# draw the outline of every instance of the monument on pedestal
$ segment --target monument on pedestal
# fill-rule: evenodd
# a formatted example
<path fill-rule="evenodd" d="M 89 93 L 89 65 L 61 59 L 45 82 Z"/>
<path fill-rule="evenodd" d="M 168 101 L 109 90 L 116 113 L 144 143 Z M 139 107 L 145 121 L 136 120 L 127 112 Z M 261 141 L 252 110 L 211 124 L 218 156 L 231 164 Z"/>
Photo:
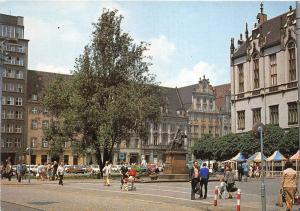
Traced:
<path fill-rule="evenodd" d="M 170 142 L 169 148 L 165 153 L 166 158 L 164 170 L 164 174 L 187 174 L 188 170 L 186 166 L 186 160 L 187 150 L 184 149 L 184 139 L 187 138 L 187 137 L 184 132 L 180 129 L 179 128 L 174 138 L 175 139 Z"/>

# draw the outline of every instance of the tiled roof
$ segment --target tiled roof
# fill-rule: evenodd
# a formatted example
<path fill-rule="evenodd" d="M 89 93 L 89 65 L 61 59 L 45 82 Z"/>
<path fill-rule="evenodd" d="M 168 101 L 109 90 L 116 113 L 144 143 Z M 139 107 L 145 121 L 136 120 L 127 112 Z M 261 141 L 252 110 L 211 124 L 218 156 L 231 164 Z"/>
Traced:
<path fill-rule="evenodd" d="M 225 96 L 228 94 L 230 94 L 231 84 L 229 83 L 227 84 L 225 84 L 217 86 L 214 87 L 215 96 L 216 100 L 215 99 L 216 108 L 219 110 L 221 110 L 222 107 L 225 103 Z"/>
<path fill-rule="evenodd" d="M 287 20 L 287 16 L 290 12 L 288 12 L 281 15 L 268 20 L 257 27 L 257 28 L 252 31 L 252 40 L 257 39 L 260 32 L 260 26 L 262 34 L 265 38 L 266 39 L 263 48 L 271 47 L 272 46 L 280 43 L 281 39 L 280 34 L 280 27 L 285 24 Z M 244 41 L 241 45 L 236 51 L 233 55 L 234 58 L 237 58 L 246 55 L 246 42 Z M 293 15 L 295 15 L 295 11 L 296 10 L 291 11 L 294 13 Z"/>
<path fill-rule="evenodd" d="M 72 76 L 70 75 L 62 74 L 47 72 L 31 70 L 28 70 L 27 75 L 27 82 L 28 80 L 27 87 L 27 94 L 29 101 L 31 98 L 32 94 L 36 94 L 41 95 L 49 83 L 59 77 L 61 77 L 67 80 L 68 79 Z"/>

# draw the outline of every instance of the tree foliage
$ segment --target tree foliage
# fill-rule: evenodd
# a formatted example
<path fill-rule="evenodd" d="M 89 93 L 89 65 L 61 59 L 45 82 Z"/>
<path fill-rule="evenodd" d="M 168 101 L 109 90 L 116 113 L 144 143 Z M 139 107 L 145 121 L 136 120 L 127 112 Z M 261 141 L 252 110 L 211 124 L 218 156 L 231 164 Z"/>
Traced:
<path fill-rule="evenodd" d="M 149 73 L 149 61 L 145 54 L 149 45 L 143 42 L 135 44 L 130 36 L 121 30 L 121 24 L 123 17 L 117 14 L 117 10 L 104 10 L 97 23 L 93 24 L 94 28 L 91 43 L 85 47 L 83 53 L 76 61 L 74 73 L 71 79 L 68 81 L 57 80 L 49 86 L 43 101 L 44 105 L 61 123 L 59 126 L 61 132 L 60 136 L 72 142 L 72 146 L 79 153 L 84 153 L 88 151 L 93 151 L 96 155 L 98 164 L 102 167 L 106 160 L 111 160 L 112 156 L 113 148 L 118 145 L 120 141 L 128 139 L 133 133 L 137 133 L 142 138 L 147 136 L 146 125 L 146 121 L 154 121 L 158 119 L 160 115 L 161 99 L 160 101 L 161 93 L 154 76 Z M 53 134 L 49 138 L 54 138 Z"/>
<path fill-rule="evenodd" d="M 193 148 L 194 155 L 198 158 L 203 159 L 209 159 L 221 161 L 227 160 L 231 158 L 237 154 L 237 153 L 242 152 L 245 157 L 248 157 L 260 150 L 260 142 L 259 138 L 254 136 L 255 135 L 251 132 L 252 131 L 240 134 L 233 134 L 233 133 L 220 137 L 214 137 L 206 135 L 195 141 Z M 264 154 L 269 157 L 274 151 L 279 150 L 283 154 L 289 157 L 295 153 L 298 149 L 298 128 L 293 128 L 286 131 L 276 125 L 266 125 L 266 132 L 263 138 L 264 140 Z"/>

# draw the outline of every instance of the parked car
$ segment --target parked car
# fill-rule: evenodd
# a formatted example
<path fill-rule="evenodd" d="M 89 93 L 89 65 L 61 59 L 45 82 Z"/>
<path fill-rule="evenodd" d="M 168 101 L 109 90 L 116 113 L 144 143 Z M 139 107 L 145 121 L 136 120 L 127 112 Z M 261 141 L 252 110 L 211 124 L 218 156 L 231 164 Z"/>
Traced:
<path fill-rule="evenodd" d="M 121 169 L 121 166 L 123 165 L 112 165 L 112 169 L 111 167 L 112 172 L 116 173 L 120 173 Z"/>
<path fill-rule="evenodd" d="M 74 166 L 70 166 L 66 171 L 66 173 L 72 173 L 76 174 L 80 173 L 84 174 L 85 172 L 85 171 L 82 165 L 78 166 L 80 165 L 72 165 Z"/>
<path fill-rule="evenodd" d="M 65 171 L 66 173 L 70 173 L 67 171 L 73 166 L 71 165 L 64 165 Z"/>

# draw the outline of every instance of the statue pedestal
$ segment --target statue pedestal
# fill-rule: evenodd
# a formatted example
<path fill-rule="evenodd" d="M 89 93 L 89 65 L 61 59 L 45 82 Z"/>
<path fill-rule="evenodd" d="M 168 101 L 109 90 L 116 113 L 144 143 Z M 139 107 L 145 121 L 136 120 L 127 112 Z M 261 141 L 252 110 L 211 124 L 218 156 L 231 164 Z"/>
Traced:
<path fill-rule="evenodd" d="M 166 153 L 165 151 L 166 160 L 164 170 L 164 174 L 187 174 L 188 172 L 188 170 L 186 164 L 186 156 L 187 152 L 185 151 L 167 151 Z"/>

